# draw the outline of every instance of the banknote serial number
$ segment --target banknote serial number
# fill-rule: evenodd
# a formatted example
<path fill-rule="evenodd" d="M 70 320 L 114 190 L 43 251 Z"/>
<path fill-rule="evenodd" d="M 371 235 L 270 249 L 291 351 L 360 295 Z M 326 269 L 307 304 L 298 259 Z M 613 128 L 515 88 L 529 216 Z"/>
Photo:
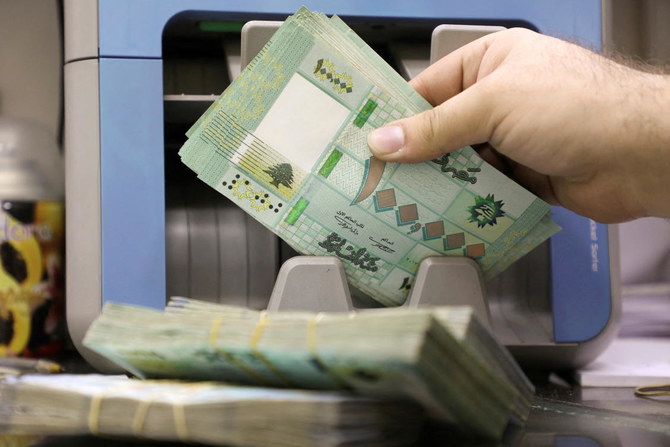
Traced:
<path fill-rule="evenodd" d="M 377 272 L 379 267 L 375 264 L 381 259 L 370 254 L 365 247 L 356 249 L 353 245 L 347 243 L 347 239 L 334 232 L 332 232 L 322 241 L 317 244 L 328 252 L 335 255 L 339 258 L 348 261 L 352 264 L 359 267 L 364 270 L 372 272 Z"/>

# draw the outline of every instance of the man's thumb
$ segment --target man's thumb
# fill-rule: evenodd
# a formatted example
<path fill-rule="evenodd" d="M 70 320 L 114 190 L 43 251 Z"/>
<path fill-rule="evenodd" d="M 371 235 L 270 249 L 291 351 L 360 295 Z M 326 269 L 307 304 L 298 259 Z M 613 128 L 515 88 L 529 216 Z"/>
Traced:
<path fill-rule="evenodd" d="M 485 102 L 476 97 L 475 85 L 434 108 L 408 118 L 396 121 L 373 131 L 368 135 L 368 144 L 371 151 L 376 158 L 387 161 L 400 162 L 417 162 L 437 158 L 443 154 L 464 146 L 488 141 L 490 134 L 490 119 L 485 113 Z"/>

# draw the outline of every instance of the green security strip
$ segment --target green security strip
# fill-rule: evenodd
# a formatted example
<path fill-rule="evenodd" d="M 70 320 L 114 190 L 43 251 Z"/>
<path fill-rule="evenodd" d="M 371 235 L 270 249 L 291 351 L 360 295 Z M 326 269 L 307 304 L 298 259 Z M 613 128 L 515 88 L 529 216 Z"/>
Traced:
<path fill-rule="evenodd" d="M 237 33 L 241 32 L 241 30 L 244 24 L 243 22 L 232 22 L 202 21 L 198 23 L 198 24 L 201 31 L 210 32 L 232 32 Z"/>
<path fill-rule="evenodd" d="M 376 108 L 378 104 L 369 98 L 366 103 L 362 108 L 356 117 L 354 123 L 357 127 L 361 128 L 365 123 Z"/>
<path fill-rule="evenodd" d="M 343 154 L 338 150 L 333 150 L 319 171 L 319 174 L 325 178 L 327 178 L 333 170 L 341 158 Z"/>
<path fill-rule="evenodd" d="M 284 221 L 290 225 L 296 224 L 295 223 L 309 203 L 308 201 L 303 198 L 301 198 L 291 210 Z"/>

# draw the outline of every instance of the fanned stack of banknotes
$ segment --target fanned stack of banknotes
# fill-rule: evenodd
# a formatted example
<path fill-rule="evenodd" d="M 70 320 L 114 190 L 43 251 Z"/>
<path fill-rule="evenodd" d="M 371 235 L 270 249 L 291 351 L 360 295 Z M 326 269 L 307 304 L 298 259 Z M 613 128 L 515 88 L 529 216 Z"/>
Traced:
<path fill-rule="evenodd" d="M 180 298 L 171 301 L 164 312 L 118 304 L 109 304 L 91 327 L 84 340 L 84 345 L 139 377 L 149 379 L 175 378 L 191 380 L 226 381 L 258 387 L 338 391 L 392 402 L 405 401 L 420 405 L 429 417 L 483 437 L 499 439 L 510 422 L 523 423 L 528 416 L 534 389 L 504 347 L 500 346 L 468 307 L 448 307 L 428 309 L 377 309 L 346 313 L 319 313 L 285 312 L 274 313 Z M 286 407 L 287 416 L 296 410 L 307 418 L 304 423 L 310 425 L 312 416 L 296 404 Z M 244 426 L 245 413 L 241 411 L 231 417 L 238 416 Z M 410 415 L 415 414 L 413 405 L 409 403 Z"/>
<path fill-rule="evenodd" d="M 138 377 L 85 375 L 9 376 L 0 381 L 0 421 L 12 433 L 47 434 L 94 434 L 236 446 L 384 446 L 411 445 L 422 433 L 422 426 L 429 419 L 471 436 L 499 440 L 510 425 L 524 424 L 531 407 L 533 387 L 505 348 L 498 344 L 470 307 L 439 307 L 428 309 L 376 309 L 347 313 L 268 312 L 175 297 L 164 311 L 119 304 L 108 304 L 89 329 L 83 344 Z"/>
<path fill-rule="evenodd" d="M 416 164 L 386 163 L 372 156 L 366 143 L 369 131 L 392 121 L 427 110 L 432 106 L 336 16 L 329 18 L 302 8 L 283 24 L 260 53 L 187 133 L 189 138 L 180 151 L 181 159 L 199 178 L 223 194 L 303 254 L 336 256 L 342 260 L 350 284 L 387 307 L 404 303 L 421 260 L 429 256 L 466 256 L 477 260 L 485 279 L 495 275 L 560 229 L 549 218 L 550 206 L 484 162 L 472 148 L 466 147 L 428 162 Z"/>
<path fill-rule="evenodd" d="M 194 383 L 129 379 L 125 376 L 90 375 L 30 375 L 0 380 L 0 413 L 4 427 L 16 434 L 76 435 L 90 433 L 107 437 L 135 438 L 226 446 L 408 446 L 415 440 L 421 426 L 422 412 L 419 407 L 406 402 L 373 399 L 346 393 L 257 388 L 210 382 Z"/>

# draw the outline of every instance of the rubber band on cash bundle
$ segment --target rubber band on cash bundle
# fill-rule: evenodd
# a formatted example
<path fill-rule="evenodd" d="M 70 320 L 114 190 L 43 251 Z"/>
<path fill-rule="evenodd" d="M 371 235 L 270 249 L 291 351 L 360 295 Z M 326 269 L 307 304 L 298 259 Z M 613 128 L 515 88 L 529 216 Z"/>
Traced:
<path fill-rule="evenodd" d="M 293 388 L 299 388 L 299 385 L 294 383 L 280 371 L 268 360 L 264 354 L 257 349 L 257 346 L 268 324 L 267 312 L 264 310 L 259 312 L 259 319 L 253 332 L 251 337 L 249 346 L 252 352 L 261 362 L 265 364 L 268 369 L 287 386 Z"/>
<path fill-rule="evenodd" d="M 235 357 L 225 350 L 221 348 L 218 344 L 219 331 L 224 321 L 223 316 L 217 316 L 212 322 L 209 337 L 209 342 L 212 348 L 219 354 L 223 356 L 226 360 L 249 376 L 258 383 L 262 385 L 269 385 L 267 380 L 245 365 L 238 361 Z"/>
<path fill-rule="evenodd" d="M 314 316 L 314 318 L 309 320 L 307 326 L 307 339 L 308 351 L 315 365 L 319 370 L 327 373 L 341 388 L 348 389 L 352 388 L 324 363 L 319 356 L 317 346 L 317 323 L 323 319 L 324 315 L 321 311 Z"/>
<path fill-rule="evenodd" d="M 654 385 L 644 386 L 639 386 L 635 388 L 634 393 L 636 396 L 643 397 L 668 396 L 670 396 L 670 382 L 665 384 Z"/>
<path fill-rule="evenodd" d="M 87 419 L 87 425 L 90 433 L 94 435 L 99 436 L 103 434 L 100 429 L 100 423 L 103 399 L 111 397 L 115 393 L 125 391 L 139 389 L 142 385 L 140 381 L 129 380 L 129 383 L 125 383 L 111 388 L 104 389 L 92 396 Z M 119 398 L 123 396 L 115 396 Z"/>

